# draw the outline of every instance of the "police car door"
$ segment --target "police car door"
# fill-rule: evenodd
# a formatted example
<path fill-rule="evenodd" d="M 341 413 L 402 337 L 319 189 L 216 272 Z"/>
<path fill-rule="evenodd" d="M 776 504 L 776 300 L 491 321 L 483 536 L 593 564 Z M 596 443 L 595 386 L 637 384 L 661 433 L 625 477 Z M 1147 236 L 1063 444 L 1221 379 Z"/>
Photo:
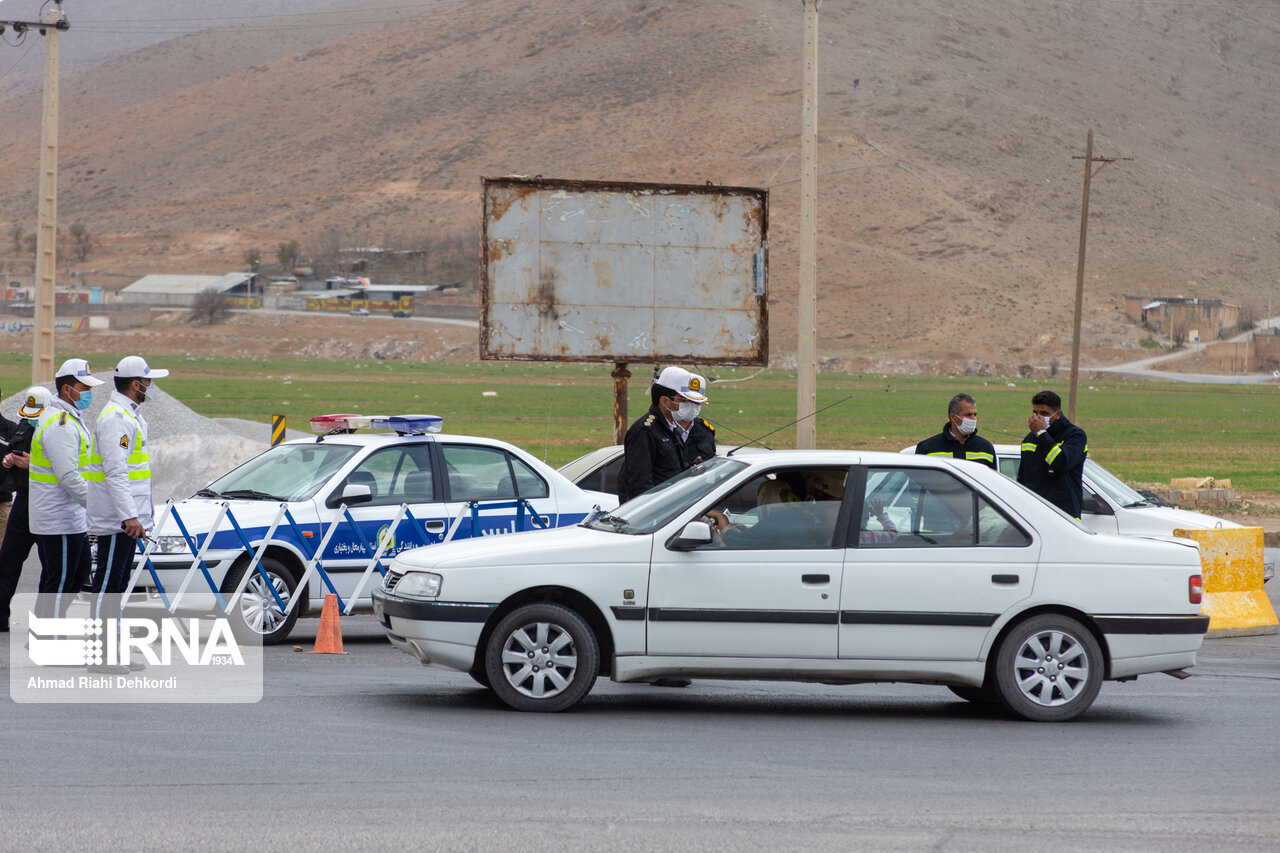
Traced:
<path fill-rule="evenodd" d="M 450 538 L 454 540 L 519 532 L 557 525 L 557 506 L 548 483 L 521 459 L 503 448 L 488 445 L 441 442 L 438 446 L 442 460 L 442 477 L 447 492 Z"/>
<path fill-rule="evenodd" d="M 323 530 L 339 516 L 344 493 L 348 486 L 364 486 L 371 492 L 368 500 L 349 500 L 347 509 L 360 534 L 347 521 L 339 522 L 326 550 L 324 565 L 340 594 L 345 597 L 353 591 L 383 536 L 388 538 L 383 560 L 385 566 L 399 550 L 437 543 L 444 537 L 448 522 L 447 506 L 439 497 L 441 489 L 435 478 L 435 468 L 430 451 L 431 440 L 401 442 L 376 450 L 364 458 L 325 498 L 321 514 Z M 403 515 L 393 531 L 390 524 L 402 504 L 413 516 Z M 313 593 L 324 593 L 323 583 L 312 586 Z M 366 585 L 362 595 L 370 594 L 374 585 Z"/>

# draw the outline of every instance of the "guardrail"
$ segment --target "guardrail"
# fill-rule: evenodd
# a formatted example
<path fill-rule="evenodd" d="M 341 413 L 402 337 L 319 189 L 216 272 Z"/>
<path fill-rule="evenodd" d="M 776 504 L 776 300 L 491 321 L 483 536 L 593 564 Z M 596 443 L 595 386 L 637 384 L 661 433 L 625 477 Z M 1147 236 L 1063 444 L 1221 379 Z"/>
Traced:
<path fill-rule="evenodd" d="M 202 578 L 223 613 L 231 613 L 255 574 L 259 575 L 286 616 L 295 608 L 312 578 L 316 576 L 337 599 L 343 613 L 350 614 L 376 570 L 381 579 L 389 569 L 384 560 L 386 550 L 395 540 L 395 533 L 402 521 L 408 521 L 420 547 L 451 541 L 469 516 L 471 537 L 481 536 L 481 510 L 515 509 L 515 530 L 524 531 L 526 512 L 532 527 L 546 529 L 550 526 L 524 498 L 505 501 L 466 501 L 437 543 L 405 503 L 400 505 L 374 548 L 345 504 L 340 505 L 338 514 L 326 527 L 319 543 L 313 549 L 309 544 L 312 536 L 304 532 L 283 502 L 256 548 L 235 517 L 228 502 L 221 502 L 214 522 L 207 532 L 192 536 L 172 500 L 166 503 L 148 539 L 137 541 L 141 556 L 136 561 L 122 600 L 127 601 L 144 573 L 148 573 L 166 609 L 174 614 L 196 577 Z M 323 555 L 336 530 L 347 524 L 369 557 L 348 602 L 344 602 L 324 566 Z M 284 601 L 262 566 L 262 559 L 282 523 L 287 524 L 294 537 L 293 542 L 304 554 L 304 570 L 289 601 Z M 227 522 L 237 536 L 245 553 L 253 555 L 231 596 L 225 598 L 204 559 L 216 534 Z M 171 519 L 193 557 L 176 592 L 170 599 L 152 559 L 158 542 Z"/>

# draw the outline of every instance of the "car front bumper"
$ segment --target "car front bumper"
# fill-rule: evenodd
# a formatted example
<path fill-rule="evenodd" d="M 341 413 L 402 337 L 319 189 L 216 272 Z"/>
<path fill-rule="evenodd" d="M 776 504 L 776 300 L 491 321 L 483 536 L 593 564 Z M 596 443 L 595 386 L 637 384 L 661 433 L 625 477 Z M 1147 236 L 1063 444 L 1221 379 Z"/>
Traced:
<path fill-rule="evenodd" d="M 470 671 L 475 663 L 476 651 L 484 626 L 496 608 L 496 604 L 422 601 L 406 598 L 378 590 L 372 594 L 374 616 L 386 632 L 392 645 L 426 664 L 462 671 Z"/>

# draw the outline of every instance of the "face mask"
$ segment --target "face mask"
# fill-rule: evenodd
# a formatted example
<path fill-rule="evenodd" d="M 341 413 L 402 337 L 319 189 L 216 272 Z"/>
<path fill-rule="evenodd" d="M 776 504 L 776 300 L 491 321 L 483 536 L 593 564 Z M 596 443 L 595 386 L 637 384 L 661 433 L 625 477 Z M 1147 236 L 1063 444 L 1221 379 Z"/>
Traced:
<path fill-rule="evenodd" d="M 146 401 L 148 391 L 150 386 L 143 386 L 139 383 L 139 398 L 138 403 L 140 404 Z"/>
<path fill-rule="evenodd" d="M 970 435 L 975 433 L 977 428 L 977 422 L 976 418 L 962 418 L 960 424 L 957 429 L 961 435 Z"/>
<path fill-rule="evenodd" d="M 87 390 L 81 393 L 79 399 L 74 404 L 78 410 L 87 410 L 92 404 L 92 390 Z"/>
<path fill-rule="evenodd" d="M 701 405 L 688 401 L 680 403 L 675 415 L 677 420 L 688 422 L 696 418 L 699 414 L 701 409 Z"/>

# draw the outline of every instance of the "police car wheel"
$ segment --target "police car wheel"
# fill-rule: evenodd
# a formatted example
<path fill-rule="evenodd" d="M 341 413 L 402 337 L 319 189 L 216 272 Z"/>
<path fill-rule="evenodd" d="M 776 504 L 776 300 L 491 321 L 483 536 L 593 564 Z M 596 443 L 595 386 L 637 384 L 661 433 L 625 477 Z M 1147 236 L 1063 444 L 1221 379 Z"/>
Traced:
<path fill-rule="evenodd" d="M 552 603 L 535 603 L 518 608 L 501 620 L 490 636 L 485 653 L 485 666 L 491 688 L 505 704 L 520 711 L 557 712 L 572 707 L 584 698 L 593 686 L 599 671 L 600 652 L 596 637 L 584 619 L 569 608 Z"/>
<path fill-rule="evenodd" d="M 1098 694 L 1104 675 L 1104 661 L 1100 646 L 1091 632 L 1077 620 L 1062 615 L 1049 613 L 1031 617 L 1017 625 L 1002 639 L 996 652 L 995 685 L 1002 701 L 1014 713 L 1028 720 L 1046 722 L 1061 722 L 1077 717 L 1089 708 Z"/>
<path fill-rule="evenodd" d="M 270 581 L 270 587 L 257 568 L 249 580 L 239 601 L 231 613 L 230 621 L 234 634 L 250 637 L 264 645 L 278 644 L 286 640 L 300 615 L 304 602 L 299 602 L 287 616 L 272 592 L 272 587 L 286 608 L 294 595 L 297 582 L 292 572 L 279 560 L 264 556 L 260 564 Z M 247 558 L 236 563 L 226 577 L 222 591 L 225 596 L 234 593 L 249 565 Z"/>

